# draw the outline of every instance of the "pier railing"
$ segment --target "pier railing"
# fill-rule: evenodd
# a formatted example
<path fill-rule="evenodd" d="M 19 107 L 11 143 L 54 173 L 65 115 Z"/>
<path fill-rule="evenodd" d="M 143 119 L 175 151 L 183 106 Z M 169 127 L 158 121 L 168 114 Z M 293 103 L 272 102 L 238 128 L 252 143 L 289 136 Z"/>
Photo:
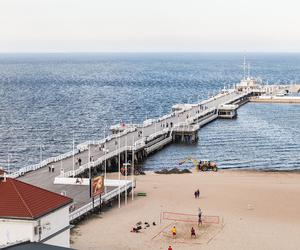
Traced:
<path fill-rule="evenodd" d="M 89 145 L 99 145 L 114 139 L 117 138 L 121 137 L 127 134 L 136 130 L 136 128 L 130 128 L 118 134 L 114 134 L 110 135 L 104 139 L 100 140 L 97 140 L 89 141 L 79 144 L 74 151 L 70 151 L 66 153 L 62 154 L 58 156 L 48 158 L 37 164 L 30 165 L 25 167 L 23 167 L 14 172 L 9 174 L 8 176 L 12 178 L 16 178 L 25 174 L 26 173 L 37 170 L 50 164 L 58 162 L 77 154 L 85 150 L 88 150 Z M 68 175 L 70 173 L 66 172 L 65 174 L 69 176 L 71 176 L 74 174 Z"/>
<path fill-rule="evenodd" d="M 39 163 L 21 168 L 15 172 L 8 175 L 13 178 L 23 175 L 28 172 L 36 170 L 52 163 L 58 162 L 77 154 L 88 149 L 90 145 L 101 145 L 107 142 L 120 137 L 127 135 L 127 134 L 135 131 L 139 128 L 145 128 L 149 126 L 153 125 L 153 122 L 160 122 L 164 120 L 172 117 L 176 114 L 187 111 L 187 109 L 183 109 L 183 110 L 166 115 L 157 119 L 153 119 L 146 124 L 142 124 L 125 129 L 124 131 L 117 134 L 113 134 L 101 140 L 89 141 L 79 144 L 74 151 L 70 151 L 64 154 L 46 159 Z M 189 109 L 203 105 L 207 105 L 211 102 L 220 98 L 224 98 L 223 103 L 231 103 L 236 101 L 241 98 L 245 97 L 250 94 L 254 90 L 250 90 L 239 93 L 234 90 L 230 90 L 219 94 L 199 103 L 192 106 Z M 212 110 L 219 108 L 217 107 L 211 107 L 198 114 L 195 115 L 186 120 L 186 124 L 200 124 L 200 127 L 216 117 L 213 114 L 211 117 L 205 116 L 206 114 Z M 113 155 L 118 154 L 118 150 L 117 150 L 101 157 L 94 162 L 88 163 L 82 166 L 73 173 L 73 170 L 67 172 L 62 175 L 66 176 L 72 176 L 82 172 L 89 167 L 93 167 L 107 159 Z M 135 150 L 143 148 L 146 142 L 146 140 L 150 140 L 158 136 L 166 133 L 172 130 L 171 128 L 166 128 L 155 133 L 151 135 L 147 138 L 145 138 L 134 146 Z M 201 116 L 204 116 L 202 119 Z M 173 125 L 176 127 L 176 124 Z"/>
<path fill-rule="evenodd" d="M 18 170 L 10 174 L 9 173 L 9 177 L 14 178 L 16 178 L 25 174 L 31 171 L 34 171 L 41 168 L 46 166 L 49 164 L 57 162 L 62 160 L 73 156 L 73 154 L 75 155 L 79 153 L 79 151 L 80 150 L 76 149 L 73 151 L 75 152 L 71 151 L 68 152 L 55 157 L 52 157 L 48 158 L 37 164 L 31 165 L 21 168 Z"/>
<path fill-rule="evenodd" d="M 199 124 L 192 125 L 188 124 L 185 124 L 187 125 L 177 127 L 172 131 L 177 132 L 193 132 L 199 130 L 200 127 Z"/>
<path fill-rule="evenodd" d="M 145 149 L 147 153 L 148 154 L 164 146 L 172 141 L 172 136 L 169 136 L 155 144 L 149 147 L 145 148 Z"/>
<path fill-rule="evenodd" d="M 127 190 L 134 187 L 134 183 L 131 181 L 127 181 L 125 185 L 121 185 L 119 182 L 120 187 L 118 187 L 109 192 L 105 193 L 101 198 L 101 200 L 100 202 L 100 197 L 94 199 L 94 203 L 92 202 L 89 203 L 77 209 L 69 214 L 69 220 L 70 222 L 76 219 L 92 210 L 94 209 L 92 208 L 99 206 L 101 202 L 101 204 L 102 204 L 110 200 L 119 195 L 119 193 L 125 192 Z"/>
<path fill-rule="evenodd" d="M 165 129 L 158 131 L 145 138 L 145 141 L 150 141 L 157 137 L 165 134 L 169 132 L 170 130 L 169 128 L 165 128 Z"/>
<path fill-rule="evenodd" d="M 84 142 L 78 145 L 77 144 L 77 149 L 82 150 L 88 150 L 88 147 L 91 145 L 101 145 L 112 140 L 123 136 L 129 133 L 136 131 L 136 127 L 131 127 L 117 134 L 112 134 L 103 139 L 99 140 L 95 140 L 89 141 Z"/>
<path fill-rule="evenodd" d="M 132 147 L 130 146 L 123 146 L 125 147 L 121 147 L 118 149 L 105 154 L 96 160 L 94 161 L 89 162 L 81 166 L 75 170 L 71 170 L 60 174 L 61 177 L 65 177 L 76 176 L 82 173 L 86 170 L 90 168 L 93 168 L 98 165 L 112 157 L 126 151 L 132 150 Z"/>

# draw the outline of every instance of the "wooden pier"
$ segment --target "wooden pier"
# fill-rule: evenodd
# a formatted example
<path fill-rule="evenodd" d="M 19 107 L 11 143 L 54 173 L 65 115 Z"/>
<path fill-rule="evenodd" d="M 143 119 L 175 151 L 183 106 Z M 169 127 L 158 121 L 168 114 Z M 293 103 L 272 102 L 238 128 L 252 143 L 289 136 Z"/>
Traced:
<path fill-rule="evenodd" d="M 76 149 L 61 156 L 49 158 L 38 164 L 23 168 L 12 174 L 11 177 L 18 178 L 22 181 L 44 188 L 51 191 L 64 194 L 74 199 L 75 209 L 70 216 L 71 221 L 92 209 L 92 201 L 89 197 L 89 186 L 85 185 L 73 185 L 63 184 L 62 179 L 71 177 L 75 178 L 79 176 L 86 178 L 90 175 L 94 176 L 111 171 L 118 171 L 123 164 L 130 162 L 135 166 L 141 163 L 150 154 L 162 148 L 169 143 L 174 142 L 195 143 L 198 138 L 197 133 L 199 129 L 219 117 L 232 118 L 236 116 L 237 109 L 242 105 L 248 102 L 250 98 L 264 94 L 269 94 L 269 86 L 254 85 L 253 84 L 248 86 L 244 84 L 228 90 L 224 90 L 219 94 L 201 102 L 194 104 L 182 104 L 174 105 L 171 113 L 159 118 L 146 120 L 143 124 L 120 124 L 112 128 L 113 134 L 99 141 L 90 141 L 77 145 Z M 115 186 L 109 186 L 106 191 L 101 202 L 116 198 L 122 193 L 133 190 L 135 184 L 132 180 Z M 277 90 L 273 87 L 272 92 L 273 94 L 286 89 L 292 89 L 288 87 L 277 86 Z M 293 86 L 294 91 L 300 91 L 300 86 L 297 87 Z M 80 157 L 81 165 L 77 164 Z M 99 204 L 101 200 L 97 200 L 96 203 Z"/>

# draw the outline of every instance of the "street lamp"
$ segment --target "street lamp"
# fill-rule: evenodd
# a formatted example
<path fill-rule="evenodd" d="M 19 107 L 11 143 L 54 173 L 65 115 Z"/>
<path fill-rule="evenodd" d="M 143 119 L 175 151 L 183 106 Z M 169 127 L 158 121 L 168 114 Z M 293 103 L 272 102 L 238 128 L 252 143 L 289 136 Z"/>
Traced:
<path fill-rule="evenodd" d="M 75 145 L 74 134 L 74 130 L 73 132 L 73 138 L 72 142 L 73 152 L 73 179 L 75 175 Z"/>
<path fill-rule="evenodd" d="M 125 164 L 123 164 L 123 166 L 125 165 L 125 177 L 126 181 L 125 196 L 125 205 L 127 205 L 127 176 L 128 172 L 127 174 L 128 169 L 127 166 L 128 168 L 127 155 L 127 135 L 125 138 Z"/>
<path fill-rule="evenodd" d="M 43 159 L 43 155 L 42 152 L 45 148 L 43 144 L 38 144 L 36 145 L 32 145 L 30 146 L 35 148 L 35 147 L 39 148 L 40 153 L 39 151 L 40 158 L 39 156 L 40 160 L 40 164 L 41 163 Z"/>
<path fill-rule="evenodd" d="M 8 153 L 7 166 L 7 171 L 9 175 L 10 173 L 10 163 L 11 155 L 12 154 Z"/>
<path fill-rule="evenodd" d="M 105 155 L 104 160 L 105 158 L 104 165 L 104 179 L 106 182 L 107 176 L 107 163 L 106 154 L 110 151 L 106 148 L 106 144 L 105 142 L 104 151 L 104 157 Z M 105 185 L 105 194 L 107 190 L 107 189 Z"/>
<path fill-rule="evenodd" d="M 138 143 L 144 140 L 142 139 L 140 139 L 136 141 L 134 141 L 134 137 L 133 135 L 133 140 L 132 155 L 132 164 L 131 168 L 132 184 L 132 201 L 134 198 L 134 186 L 133 188 L 134 182 L 134 169 L 135 165 L 134 167 L 135 157 L 135 151 L 137 143 Z"/>
<path fill-rule="evenodd" d="M 118 175 L 119 179 L 118 192 L 118 206 L 120 209 L 121 205 L 120 201 L 121 195 L 120 190 L 121 192 L 120 185 L 121 174 L 120 170 L 121 166 L 120 160 L 121 162 L 120 151 L 121 138 L 119 133 L 118 152 L 119 150 L 118 159 Z M 120 131 L 119 132 L 120 134 Z"/>
<path fill-rule="evenodd" d="M 39 145 L 40 151 L 40 162 L 42 162 L 42 157 L 43 159 L 42 152 L 42 145 L 41 144 Z"/>

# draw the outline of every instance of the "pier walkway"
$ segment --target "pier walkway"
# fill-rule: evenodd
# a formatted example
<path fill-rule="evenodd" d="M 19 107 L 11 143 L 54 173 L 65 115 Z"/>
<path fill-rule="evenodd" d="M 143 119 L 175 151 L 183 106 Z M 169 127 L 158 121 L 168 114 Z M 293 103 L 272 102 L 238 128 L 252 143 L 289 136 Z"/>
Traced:
<path fill-rule="evenodd" d="M 116 128 L 116 133 L 98 141 L 90 141 L 77 145 L 75 150 L 59 156 L 47 159 L 40 163 L 35 165 L 23 168 L 12 174 L 11 177 L 20 179 L 20 180 L 51 191 L 64 194 L 74 199 L 75 206 L 75 210 L 70 218 L 70 220 L 91 209 L 91 198 L 89 198 L 89 185 L 69 185 L 64 183 L 64 179 L 71 177 L 83 176 L 88 178 L 87 174 L 96 175 L 100 172 L 108 170 L 117 170 L 122 164 L 130 161 L 136 164 L 140 162 L 149 154 L 161 148 L 167 144 L 179 138 L 191 138 L 194 142 L 197 138 L 196 133 L 203 126 L 217 118 L 226 116 L 228 109 L 233 111 L 229 117 L 232 118 L 235 114 L 235 110 L 245 103 L 249 101 L 249 97 L 260 95 L 267 92 L 267 88 L 260 87 L 255 89 L 247 87 L 241 90 L 237 88 L 223 91 L 217 95 L 196 104 L 182 104 L 174 105 L 171 113 L 156 119 L 148 119 L 142 124 L 125 124 Z M 129 181 L 115 186 L 110 185 L 103 196 L 108 200 L 120 195 L 120 192 L 129 191 L 134 187 L 133 181 Z M 79 157 L 81 161 L 80 167 L 78 161 Z M 219 115 L 220 110 L 223 112 Z M 252 83 L 252 79 L 248 80 Z M 50 171 L 52 167 L 54 171 Z"/>
<path fill-rule="evenodd" d="M 248 95 L 248 93 L 238 93 L 232 90 L 218 95 L 197 104 L 190 105 L 186 104 L 182 110 L 176 111 L 155 120 L 147 121 L 142 125 L 128 129 L 123 132 L 100 141 L 91 141 L 78 145 L 74 157 L 70 155 L 62 159 L 55 162 L 51 162 L 35 170 L 26 172 L 26 169 L 22 169 L 14 175 L 20 179 L 20 180 L 51 191 L 64 194 L 74 199 L 76 209 L 82 207 L 91 202 L 89 195 L 89 186 L 54 184 L 55 178 L 64 177 L 70 177 L 77 176 L 91 167 L 92 169 L 105 161 L 114 157 L 118 158 L 119 153 L 131 152 L 131 161 L 133 149 L 137 153 L 144 150 L 150 154 L 151 148 L 154 150 L 172 141 L 172 132 L 184 125 L 197 125 L 197 118 L 204 116 L 199 120 L 202 125 L 212 120 L 217 118 L 217 110 L 218 106 L 234 102 Z M 119 188 L 115 187 L 109 187 L 107 193 Z M 78 165 L 77 160 L 79 157 L 81 160 L 81 166 Z M 49 167 L 53 167 L 55 171 L 49 171 Z M 89 161 L 91 155 L 93 161 Z"/>

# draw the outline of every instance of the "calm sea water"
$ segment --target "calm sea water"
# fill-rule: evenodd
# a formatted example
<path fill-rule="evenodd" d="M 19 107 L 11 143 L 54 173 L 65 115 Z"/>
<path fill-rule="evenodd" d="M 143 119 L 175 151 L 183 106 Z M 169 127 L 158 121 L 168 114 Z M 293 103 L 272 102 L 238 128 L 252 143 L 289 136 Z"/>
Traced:
<path fill-rule="evenodd" d="M 173 104 L 183 102 L 195 102 L 206 97 L 226 85 L 239 82 L 242 76 L 242 54 L 215 54 L 0 54 L 0 166 L 8 167 L 8 157 L 10 168 L 17 168 L 38 162 L 42 159 L 72 150 L 72 136 L 77 143 L 92 139 L 103 138 L 104 128 L 120 121 L 129 122 L 140 122 L 148 117 L 156 117 L 169 112 Z M 180 160 L 189 155 L 199 159 L 209 159 L 217 161 L 223 168 L 300 169 L 300 105 L 254 104 L 248 104 L 240 108 L 237 120 L 217 120 L 199 131 L 200 141 L 195 145 L 172 145 L 152 156 L 145 162 L 144 167 L 150 169 L 176 166 Z M 300 54 L 249 54 L 248 59 L 252 66 L 252 75 L 257 76 L 270 83 L 283 83 L 300 82 Z"/>

